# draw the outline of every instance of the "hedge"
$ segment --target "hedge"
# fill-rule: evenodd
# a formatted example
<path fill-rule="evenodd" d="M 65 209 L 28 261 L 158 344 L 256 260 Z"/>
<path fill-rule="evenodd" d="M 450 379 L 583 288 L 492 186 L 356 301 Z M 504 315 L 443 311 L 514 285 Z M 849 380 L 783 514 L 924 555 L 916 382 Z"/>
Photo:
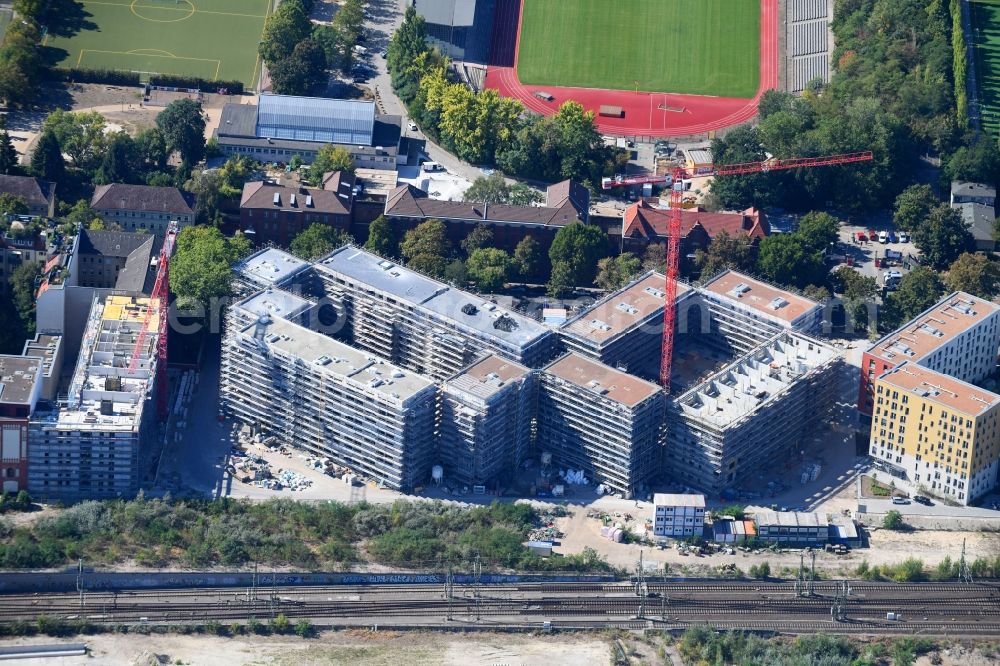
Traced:
<path fill-rule="evenodd" d="M 960 126 L 966 127 L 968 122 L 967 75 L 967 49 L 962 18 L 961 4 L 959 0 L 950 0 L 950 11 L 952 22 L 953 72 L 957 119 Z"/>
<path fill-rule="evenodd" d="M 61 80 L 83 83 L 94 83 L 141 86 L 140 73 L 122 70 L 68 68 L 55 70 L 55 75 Z M 244 90 L 244 84 L 239 81 L 211 81 L 195 77 L 188 77 L 159 74 L 150 77 L 150 84 L 156 86 L 182 88 L 196 88 L 202 92 L 215 93 L 221 88 L 227 89 L 230 94 L 242 94 Z"/>

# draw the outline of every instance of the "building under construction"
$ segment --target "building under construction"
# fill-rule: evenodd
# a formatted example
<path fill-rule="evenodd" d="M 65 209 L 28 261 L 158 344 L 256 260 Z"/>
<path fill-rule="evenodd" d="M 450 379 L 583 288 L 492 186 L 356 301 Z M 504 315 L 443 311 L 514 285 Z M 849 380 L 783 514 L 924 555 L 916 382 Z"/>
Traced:
<path fill-rule="evenodd" d="M 660 434 L 664 413 L 664 396 L 659 386 L 575 353 L 569 353 L 541 370 L 539 383 L 537 448 L 552 453 L 554 464 L 567 468 L 583 469 L 595 483 L 603 484 L 607 489 L 630 497 L 660 472 Z"/>
<path fill-rule="evenodd" d="M 531 443 L 532 427 L 535 410 L 535 377 L 533 372 L 525 367 L 491 354 L 443 383 L 441 393 L 439 421 L 439 457 L 449 478 L 466 486 L 482 485 L 508 470 L 516 469 L 526 456 Z"/>
<path fill-rule="evenodd" d="M 842 358 L 836 349 L 813 338 L 786 330 L 725 367 L 670 402 L 666 420 L 665 472 L 671 476 L 703 491 L 716 493 L 745 479 L 750 472 L 773 464 L 797 447 L 802 438 L 833 405 L 838 383 L 832 379 Z"/>
<path fill-rule="evenodd" d="M 291 445 L 299 447 L 351 469 L 392 489 L 407 490 L 428 478 L 435 454 L 434 434 L 437 386 L 431 381 L 322 334 L 275 316 L 265 314 L 240 331 L 227 331 L 226 358 L 222 371 L 222 398 L 225 408 L 240 420 Z"/>
<path fill-rule="evenodd" d="M 138 490 L 141 478 L 141 460 L 158 442 L 155 432 L 155 411 L 149 403 L 155 390 L 158 314 L 152 313 L 148 333 L 142 343 L 134 372 L 129 370 L 137 340 L 149 307 L 156 307 L 156 301 L 149 298 L 111 295 L 93 302 L 83 336 L 80 352 L 66 400 L 55 403 L 39 403 L 31 420 L 29 431 L 28 486 L 33 496 L 45 499 L 109 498 L 131 495 Z"/>

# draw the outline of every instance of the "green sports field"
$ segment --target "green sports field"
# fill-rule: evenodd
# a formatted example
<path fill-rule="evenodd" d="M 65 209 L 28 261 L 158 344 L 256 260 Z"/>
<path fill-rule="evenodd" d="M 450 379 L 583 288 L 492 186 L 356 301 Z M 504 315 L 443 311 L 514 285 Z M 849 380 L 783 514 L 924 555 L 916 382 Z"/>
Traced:
<path fill-rule="evenodd" d="M 521 31 L 517 65 L 518 77 L 523 84 L 648 91 L 749 98 L 757 93 L 759 73 L 760 0 L 568 0 L 523 0 Z"/>
<path fill-rule="evenodd" d="M 979 0 L 970 3 L 977 82 L 979 91 L 982 125 L 995 139 L 1000 132 L 1000 0 L 992 1 Z"/>
<path fill-rule="evenodd" d="M 116 69 L 140 72 L 195 76 L 209 80 L 239 80 L 252 88 L 258 75 L 257 45 L 261 37 L 271 0 L 77 0 L 81 14 L 73 27 L 50 30 L 44 44 L 54 51 L 58 66 L 88 69 Z"/>

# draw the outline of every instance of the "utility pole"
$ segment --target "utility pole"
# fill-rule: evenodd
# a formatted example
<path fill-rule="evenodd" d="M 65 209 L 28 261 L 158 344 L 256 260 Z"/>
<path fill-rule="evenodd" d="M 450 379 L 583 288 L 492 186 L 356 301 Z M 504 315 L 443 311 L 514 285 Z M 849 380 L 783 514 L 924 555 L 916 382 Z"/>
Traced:
<path fill-rule="evenodd" d="M 804 553 L 800 553 L 800 565 L 797 578 L 795 585 L 795 592 L 797 597 L 803 596 L 804 592 Z"/>
<path fill-rule="evenodd" d="M 79 602 L 80 608 L 82 611 L 84 604 L 83 565 L 83 558 L 81 557 L 78 561 L 78 574 L 76 580 L 76 586 L 79 596 Z M 964 546 L 963 548 L 963 558 L 964 556 Z"/>
<path fill-rule="evenodd" d="M 816 573 L 815 569 L 816 555 L 815 549 L 811 553 L 811 571 L 809 580 L 808 585 L 808 596 L 815 596 L 815 585 Z"/>
<path fill-rule="evenodd" d="M 454 578 L 452 565 L 449 562 L 448 570 L 445 581 L 445 594 L 447 601 L 447 611 L 446 620 L 451 622 L 452 616 L 452 607 L 454 584 Z"/>
<path fill-rule="evenodd" d="M 831 616 L 834 622 L 842 622 L 846 621 L 846 606 L 847 600 L 850 594 L 850 586 L 847 580 L 838 582 L 836 596 L 831 611 Z"/>
<path fill-rule="evenodd" d="M 637 567 L 636 591 L 640 599 L 637 617 L 640 618 L 644 618 L 646 594 L 643 572 L 643 551 L 640 550 L 640 555 Z"/>

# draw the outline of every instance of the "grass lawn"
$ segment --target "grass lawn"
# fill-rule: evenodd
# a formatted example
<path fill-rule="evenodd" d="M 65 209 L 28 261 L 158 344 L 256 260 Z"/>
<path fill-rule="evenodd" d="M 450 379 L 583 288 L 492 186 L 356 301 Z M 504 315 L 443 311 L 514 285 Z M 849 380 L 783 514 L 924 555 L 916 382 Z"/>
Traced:
<path fill-rule="evenodd" d="M 239 80 L 253 87 L 259 72 L 257 49 L 271 0 L 80 0 L 72 5 L 77 14 L 51 27 L 45 44 L 57 66 L 90 69 L 118 69 L 143 72 L 195 76 L 210 80 Z"/>
<path fill-rule="evenodd" d="M 978 0 L 970 3 L 973 32 L 974 51 L 983 125 L 990 135 L 996 138 L 1000 129 L 1000 0 Z"/>
<path fill-rule="evenodd" d="M 631 90 L 680 93 L 749 98 L 756 94 L 759 81 L 760 0 L 628 0 L 616 3 L 605 0 L 524 0 L 518 59 L 518 77 L 523 84 Z"/>

